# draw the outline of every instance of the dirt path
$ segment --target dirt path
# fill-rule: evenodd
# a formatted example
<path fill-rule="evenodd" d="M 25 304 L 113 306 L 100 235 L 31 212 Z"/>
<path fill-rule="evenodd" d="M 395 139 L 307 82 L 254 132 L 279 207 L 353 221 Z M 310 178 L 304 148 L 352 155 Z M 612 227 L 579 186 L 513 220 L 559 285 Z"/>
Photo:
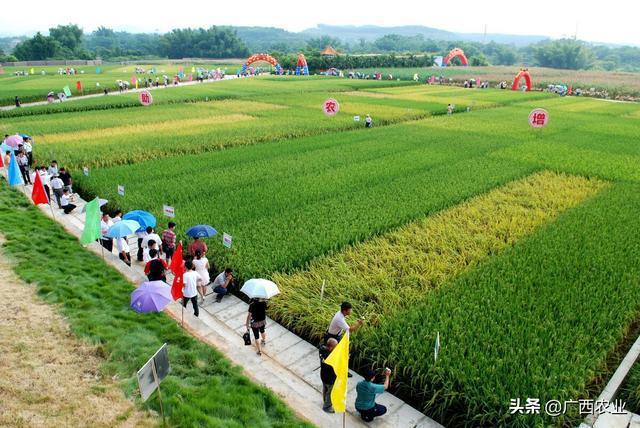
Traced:
<path fill-rule="evenodd" d="M 23 427 L 65 426 L 120 427 L 147 427 L 156 425 L 155 419 L 136 408 L 132 402 L 127 400 L 114 380 L 101 378 L 99 368 L 101 361 L 94 348 L 84 343 L 71 333 L 69 327 L 53 307 L 43 302 L 36 294 L 34 287 L 19 280 L 0 248 L 0 426 Z M 0 245 L 4 242 L 0 235 Z"/>

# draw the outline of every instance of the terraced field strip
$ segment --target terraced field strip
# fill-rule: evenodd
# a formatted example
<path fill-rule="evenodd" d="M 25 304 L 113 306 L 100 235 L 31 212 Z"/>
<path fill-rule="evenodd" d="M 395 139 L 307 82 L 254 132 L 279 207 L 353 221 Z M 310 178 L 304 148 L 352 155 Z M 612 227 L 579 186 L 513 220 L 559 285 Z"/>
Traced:
<path fill-rule="evenodd" d="M 511 183 L 431 216 L 410 223 L 394 231 L 355 245 L 337 253 L 316 259 L 305 269 L 288 274 L 276 273 L 273 278 L 283 293 L 270 305 L 273 316 L 288 327 L 316 339 L 322 336 L 326 323 L 342 300 L 351 301 L 360 315 L 368 314 L 369 323 L 374 324 L 421 299 L 425 294 L 503 250 L 529 234 L 541 225 L 552 220 L 564 211 L 580 203 L 604 187 L 604 182 L 549 172 L 542 172 Z M 326 284 L 323 302 L 319 301 L 320 290 L 324 280 Z M 308 311 L 311 304 L 315 311 Z"/>
<path fill-rule="evenodd" d="M 170 131 L 177 136 L 187 133 L 194 133 L 194 128 L 201 127 L 254 120 L 255 118 L 251 116 L 242 114 L 220 114 L 222 115 L 203 117 L 173 120 L 167 120 L 160 123 L 143 123 L 127 124 L 120 126 L 100 129 L 61 133 L 43 137 L 40 142 L 44 144 L 69 143 L 86 140 L 90 140 L 92 144 L 109 144 L 109 140 L 125 136 L 129 138 L 141 134 L 148 136 L 153 133 Z"/>

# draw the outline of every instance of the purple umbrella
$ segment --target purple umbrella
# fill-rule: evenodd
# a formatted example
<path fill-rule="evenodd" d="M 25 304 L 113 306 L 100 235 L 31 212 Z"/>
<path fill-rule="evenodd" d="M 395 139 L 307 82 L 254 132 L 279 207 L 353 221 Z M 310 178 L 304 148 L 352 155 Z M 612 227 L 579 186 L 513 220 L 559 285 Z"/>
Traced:
<path fill-rule="evenodd" d="M 163 281 L 151 281 L 142 283 L 131 295 L 131 307 L 139 313 L 152 312 L 161 312 L 173 299 L 171 293 L 171 287 Z"/>
<path fill-rule="evenodd" d="M 16 135 L 12 135 L 7 137 L 4 141 L 7 145 L 16 148 L 21 144 L 23 143 L 23 137 L 17 134 Z"/>

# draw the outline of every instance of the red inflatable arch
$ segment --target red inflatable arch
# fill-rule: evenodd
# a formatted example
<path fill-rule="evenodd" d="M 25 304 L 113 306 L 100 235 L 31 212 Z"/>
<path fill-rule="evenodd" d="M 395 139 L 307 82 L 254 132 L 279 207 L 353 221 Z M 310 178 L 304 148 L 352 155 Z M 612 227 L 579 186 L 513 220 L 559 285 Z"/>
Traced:
<path fill-rule="evenodd" d="M 526 86 L 526 91 L 530 91 L 531 89 L 531 78 L 530 74 L 527 69 L 521 69 L 519 73 L 516 76 L 513 82 L 512 86 L 512 90 L 518 90 L 519 88 L 519 83 L 522 78 L 526 79 L 525 80 Z"/>
<path fill-rule="evenodd" d="M 245 63 L 242 68 L 243 74 L 251 64 L 255 62 L 263 61 L 269 63 L 274 66 L 277 74 L 282 74 L 282 69 L 277 60 L 273 57 L 267 54 L 263 53 L 258 53 L 260 54 L 255 54 L 250 56 Z"/>
<path fill-rule="evenodd" d="M 449 63 L 453 58 L 457 57 L 461 59 L 462 65 L 466 66 L 468 65 L 468 61 L 462 49 L 458 48 L 453 48 L 447 55 L 443 60 L 443 65 L 447 67 Z"/>

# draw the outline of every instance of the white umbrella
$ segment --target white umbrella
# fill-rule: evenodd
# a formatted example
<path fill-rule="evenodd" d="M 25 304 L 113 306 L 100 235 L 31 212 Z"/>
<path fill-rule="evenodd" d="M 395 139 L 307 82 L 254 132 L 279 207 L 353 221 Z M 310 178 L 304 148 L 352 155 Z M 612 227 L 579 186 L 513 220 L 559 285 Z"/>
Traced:
<path fill-rule="evenodd" d="M 247 295 L 250 298 L 256 298 L 269 299 L 274 296 L 280 293 L 278 287 L 274 282 L 264 279 L 251 279 L 246 281 L 240 291 Z"/>

